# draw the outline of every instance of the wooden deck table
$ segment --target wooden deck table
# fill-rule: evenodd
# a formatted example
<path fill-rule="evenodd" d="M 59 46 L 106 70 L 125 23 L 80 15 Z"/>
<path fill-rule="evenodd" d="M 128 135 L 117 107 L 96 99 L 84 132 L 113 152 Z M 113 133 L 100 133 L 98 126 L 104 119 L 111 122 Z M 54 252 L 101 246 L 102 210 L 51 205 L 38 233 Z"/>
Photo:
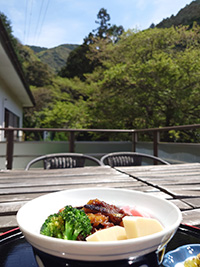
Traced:
<path fill-rule="evenodd" d="M 17 227 L 16 216 L 18 209 L 28 201 L 44 194 L 61 190 L 76 188 L 91 187 L 106 187 L 130 189 L 144 192 L 155 195 L 173 202 L 180 208 L 183 214 L 183 223 L 193 225 L 200 226 L 200 163 L 193 164 L 167 165 L 132 167 L 122 167 L 112 168 L 108 166 L 99 166 L 68 169 L 47 170 L 37 169 L 33 169 L 28 171 L 20 170 L 0 171 L 0 233 L 8 230 Z"/>
<path fill-rule="evenodd" d="M 170 196 L 169 201 L 171 201 L 179 207 L 182 212 L 183 218 L 183 223 L 195 226 L 200 227 L 200 163 L 193 163 L 189 164 L 181 164 L 148 166 L 122 167 L 114 168 L 122 173 L 129 174 L 132 178 L 145 184 L 151 187 L 156 188 L 161 192 L 165 193 L 168 196 Z"/>

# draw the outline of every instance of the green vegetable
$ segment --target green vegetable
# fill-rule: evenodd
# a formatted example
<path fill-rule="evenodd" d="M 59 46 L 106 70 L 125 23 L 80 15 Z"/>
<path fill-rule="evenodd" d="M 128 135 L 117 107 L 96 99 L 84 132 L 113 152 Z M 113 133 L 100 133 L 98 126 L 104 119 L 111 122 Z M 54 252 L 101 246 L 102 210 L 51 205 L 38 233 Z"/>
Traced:
<path fill-rule="evenodd" d="M 90 220 L 83 210 L 75 208 L 71 206 L 66 206 L 64 209 L 57 214 L 50 215 L 45 221 L 41 228 L 40 234 L 41 232 L 41 234 L 53 237 L 61 238 L 67 240 L 76 240 L 79 236 L 79 239 L 84 240 L 90 233 L 91 235 L 92 226 Z"/>
<path fill-rule="evenodd" d="M 60 214 L 52 214 L 54 215 L 50 215 L 45 221 L 41 228 L 40 232 L 41 234 L 53 237 L 61 238 L 62 240 L 63 236 L 63 232 L 65 228 L 64 225 L 64 221 Z"/>

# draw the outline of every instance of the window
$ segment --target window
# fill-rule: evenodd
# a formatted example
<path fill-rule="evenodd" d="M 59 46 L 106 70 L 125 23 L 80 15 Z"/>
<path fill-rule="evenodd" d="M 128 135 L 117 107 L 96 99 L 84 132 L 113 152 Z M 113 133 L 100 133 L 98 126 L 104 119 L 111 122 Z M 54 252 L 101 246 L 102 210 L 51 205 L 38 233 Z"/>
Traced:
<path fill-rule="evenodd" d="M 5 128 L 11 127 L 18 128 L 19 128 L 19 124 L 20 118 L 16 115 L 7 109 L 5 107 Z M 17 134 L 14 136 L 18 138 L 18 132 L 17 130 Z"/>
<path fill-rule="evenodd" d="M 19 126 L 19 117 L 7 109 L 5 109 L 5 127 L 14 127 L 18 128 Z"/>

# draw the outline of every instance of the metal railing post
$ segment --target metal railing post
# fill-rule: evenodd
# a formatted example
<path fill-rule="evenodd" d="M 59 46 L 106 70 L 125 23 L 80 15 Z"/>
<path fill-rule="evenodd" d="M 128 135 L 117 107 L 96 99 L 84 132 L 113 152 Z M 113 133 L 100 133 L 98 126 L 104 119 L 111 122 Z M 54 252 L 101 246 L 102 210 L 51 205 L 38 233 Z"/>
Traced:
<path fill-rule="evenodd" d="M 14 142 L 14 130 L 10 130 L 6 131 L 6 144 L 7 148 L 6 153 L 6 168 L 10 170 L 12 169 L 13 162 L 13 158 Z"/>
<path fill-rule="evenodd" d="M 133 132 L 132 135 L 132 152 L 136 152 L 136 144 L 138 140 L 138 134 L 135 132 Z"/>
<path fill-rule="evenodd" d="M 154 131 L 154 136 L 153 140 L 154 138 L 153 143 L 153 148 L 154 156 L 158 157 L 158 144 L 160 139 L 160 135 L 159 131 Z"/>

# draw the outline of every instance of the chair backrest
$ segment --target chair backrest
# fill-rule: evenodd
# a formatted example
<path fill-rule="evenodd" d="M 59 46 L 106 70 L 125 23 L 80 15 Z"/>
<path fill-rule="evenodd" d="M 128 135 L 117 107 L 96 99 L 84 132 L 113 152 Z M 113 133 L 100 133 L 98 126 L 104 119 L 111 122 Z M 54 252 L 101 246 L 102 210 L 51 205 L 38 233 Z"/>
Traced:
<path fill-rule="evenodd" d="M 100 160 L 102 164 L 106 165 L 110 165 L 111 167 L 120 166 L 141 166 L 144 158 L 145 159 L 148 160 L 148 164 L 145 165 L 151 165 L 153 165 L 151 163 L 156 164 L 160 163 L 161 164 L 165 164 L 169 165 L 170 163 L 160 158 L 150 155 L 141 153 L 131 152 L 115 152 L 113 153 L 109 153 L 103 156 Z M 150 164 L 149 164 L 149 160 L 151 160 L 151 161 Z"/>
<path fill-rule="evenodd" d="M 96 164 L 94 165 L 100 165 L 98 166 L 104 165 L 96 158 L 88 155 L 76 153 L 57 153 L 55 154 L 49 154 L 38 157 L 30 161 L 25 168 L 25 170 L 29 170 L 31 166 L 37 162 L 42 161 L 43 163 L 43 168 L 46 169 L 54 169 L 69 168 L 84 167 L 86 163 L 86 159 L 87 160 Z"/>

